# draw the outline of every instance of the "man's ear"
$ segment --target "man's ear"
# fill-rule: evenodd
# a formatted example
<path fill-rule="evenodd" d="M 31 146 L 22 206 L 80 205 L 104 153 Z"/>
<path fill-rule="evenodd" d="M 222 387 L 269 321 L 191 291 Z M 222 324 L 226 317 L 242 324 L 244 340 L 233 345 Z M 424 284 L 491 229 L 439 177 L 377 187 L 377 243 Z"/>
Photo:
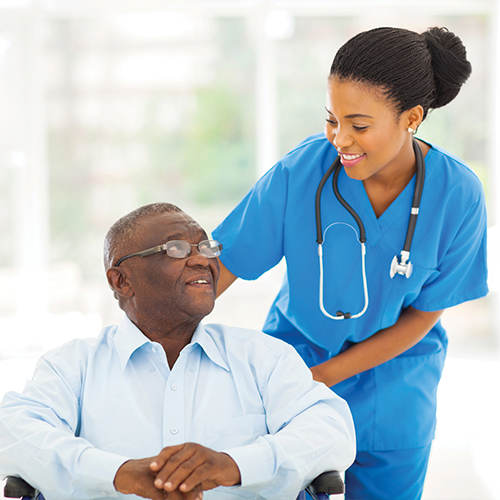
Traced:
<path fill-rule="evenodd" d="M 129 298 L 133 296 L 134 294 L 132 283 L 127 273 L 124 269 L 117 267 L 110 267 L 106 272 L 107 280 L 110 287 L 114 293 L 114 297 L 118 300 L 120 296 Z"/>

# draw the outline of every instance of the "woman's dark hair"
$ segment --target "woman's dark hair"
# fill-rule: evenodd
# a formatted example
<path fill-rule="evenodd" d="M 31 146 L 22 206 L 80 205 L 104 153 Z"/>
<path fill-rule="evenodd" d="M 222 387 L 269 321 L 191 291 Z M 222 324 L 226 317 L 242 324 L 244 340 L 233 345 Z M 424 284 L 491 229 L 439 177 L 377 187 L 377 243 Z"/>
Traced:
<path fill-rule="evenodd" d="M 424 107 L 424 120 L 429 109 L 442 107 L 454 99 L 471 73 L 471 65 L 466 57 L 466 50 L 461 40 L 453 33 L 444 28 L 433 27 L 421 34 L 401 28 L 377 28 L 358 34 L 345 43 L 338 51 L 331 66 L 330 76 L 343 80 L 348 79 L 379 86 L 387 98 L 392 101 L 399 114 L 417 105 Z"/>

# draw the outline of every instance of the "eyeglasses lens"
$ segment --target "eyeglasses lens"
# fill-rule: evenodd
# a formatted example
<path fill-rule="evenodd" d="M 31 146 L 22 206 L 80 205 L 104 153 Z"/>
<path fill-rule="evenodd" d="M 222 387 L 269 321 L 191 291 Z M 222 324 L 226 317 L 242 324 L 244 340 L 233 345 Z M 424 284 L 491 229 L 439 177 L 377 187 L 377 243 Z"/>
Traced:
<path fill-rule="evenodd" d="M 207 240 L 199 243 L 198 246 L 200 252 L 204 255 L 209 258 L 214 258 L 220 255 L 222 248 L 222 244 L 215 240 Z"/>
<path fill-rule="evenodd" d="M 175 240 L 167 242 L 167 250 L 166 248 L 167 254 L 171 257 L 180 259 L 184 258 L 190 254 L 191 250 L 191 246 L 189 242 L 182 240 Z"/>
<path fill-rule="evenodd" d="M 167 242 L 166 253 L 171 257 L 181 259 L 191 255 L 191 246 L 197 246 L 200 252 L 208 258 L 214 258 L 220 255 L 222 249 L 222 245 L 220 242 L 213 240 L 205 240 L 196 245 L 191 245 L 188 241 L 182 240 L 175 240 Z"/>

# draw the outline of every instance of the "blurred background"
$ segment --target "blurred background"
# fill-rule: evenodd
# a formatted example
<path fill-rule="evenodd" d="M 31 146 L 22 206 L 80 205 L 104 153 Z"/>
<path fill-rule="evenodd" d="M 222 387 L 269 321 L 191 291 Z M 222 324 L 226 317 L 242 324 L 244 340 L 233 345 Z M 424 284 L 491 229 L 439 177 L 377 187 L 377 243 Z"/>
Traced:
<path fill-rule="evenodd" d="M 485 188 L 489 212 L 490 296 L 446 311 L 443 321 L 450 335 L 450 353 L 440 389 L 437 436 L 432 453 L 424 499 L 500 499 L 497 450 L 500 446 L 500 349 L 497 251 L 499 211 L 498 118 L 500 114 L 500 9 L 498 0 L 392 0 L 221 0 L 217 1 L 91 0 L 0 0 L 0 399 L 7 390 L 21 390 L 32 373 L 37 358 L 48 349 L 76 337 L 96 336 L 102 326 L 120 321 L 121 314 L 107 286 L 102 265 L 102 241 L 107 230 L 120 216 L 144 204 L 163 200 L 177 204 L 211 231 L 274 162 L 308 135 L 323 130 L 326 80 L 335 51 L 353 34 L 378 26 L 398 26 L 421 32 L 430 26 L 446 26 L 462 38 L 473 67 L 472 76 L 457 98 L 445 108 L 431 113 L 418 132 L 421 138 L 438 144 L 464 159 L 479 176 Z M 238 282 L 220 298 L 209 320 L 260 329 L 284 271 L 284 263 L 254 282 Z"/>

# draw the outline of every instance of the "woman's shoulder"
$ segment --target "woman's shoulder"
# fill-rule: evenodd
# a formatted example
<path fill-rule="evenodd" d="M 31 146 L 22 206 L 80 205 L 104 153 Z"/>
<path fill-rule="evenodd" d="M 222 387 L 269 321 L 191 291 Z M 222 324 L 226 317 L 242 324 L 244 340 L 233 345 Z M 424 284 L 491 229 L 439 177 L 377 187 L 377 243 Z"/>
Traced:
<path fill-rule="evenodd" d="M 426 166 L 430 170 L 426 178 L 435 178 L 430 182 L 437 182 L 439 178 L 449 186 L 460 187 L 466 190 L 482 193 L 483 189 L 482 184 L 478 176 L 466 162 L 457 156 L 443 148 L 435 144 L 426 142 L 431 147 L 425 159 Z"/>
<path fill-rule="evenodd" d="M 332 144 L 328 141 L 324 133 L 319 133 L 310 136 L 302 141 L 280 159 L 279 163 L 282 168 L 289 171 L 293 171 L 297 169 L 303 172 L 309 168 L 318 171 L 318 163 L 322 164 L 324 163 L 330 165 L 337 155 L 336 151 Z"/>
<path fill-rule="evenodd" d="M 323 147 L 321 146 L 327 143 L 330 144 L 323 132 L 317 133 L 309 136 L 305 138 L 305 139 L 301 141 L 291 150 L 289 154 L 291 154 L 295 151 L 303 149 L 310 147 Z"/>
<path fill-rule="evenodd" d="M 430 148 L 428 155 L 426 157 L 426 164 L 430 162 L 442 165 L 444 167 L 452 168 L 464 173 L 464 175 L 471 175 L 477 178 L 477 176 L 464 160 L 437 144 L 425 141 Z"/>

